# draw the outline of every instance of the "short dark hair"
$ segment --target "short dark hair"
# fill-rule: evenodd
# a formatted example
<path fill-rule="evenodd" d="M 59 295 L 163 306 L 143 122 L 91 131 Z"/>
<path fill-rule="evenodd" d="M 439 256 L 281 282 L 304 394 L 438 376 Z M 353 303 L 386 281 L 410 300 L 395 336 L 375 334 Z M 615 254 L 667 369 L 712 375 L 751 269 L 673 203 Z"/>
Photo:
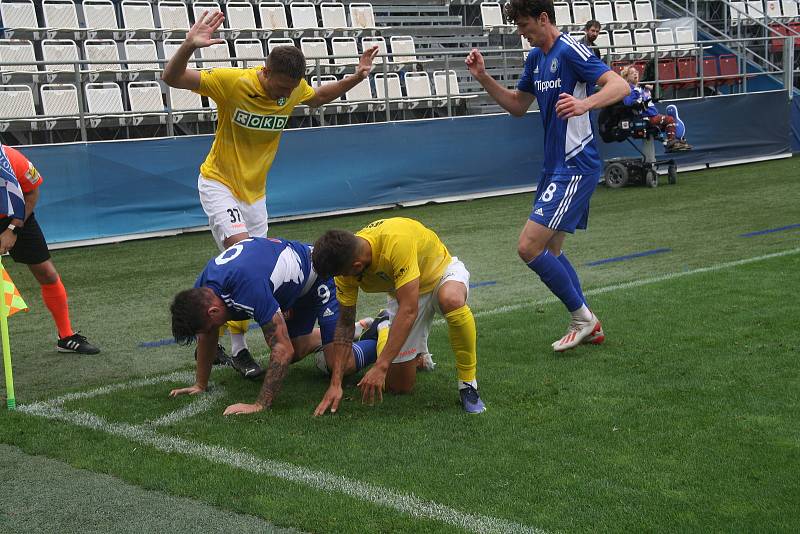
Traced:
<path fill-rule="evenodd" d="M 315 272 L 323 279 L 342 274 L 354 261 L 358 252 L 358 239 L 353 233 L 342 230 L 329 230 L 315 242 L 312 254 L 312 262 Z"/>
<path fill-rule="evenodd" d="M 596 20 L 591 20 L 587 21 L 584 27 L 584 31 L 588 31 L 590 28 L 597 27 L 599 31 L 602 27 L 600 22 Z"/>
<path fill-rule="evenodd" d="M 555 12 L 554 7 L 553 0 L 510 0 L 504 6 L 504 11 L 506 18 L 510 23 L 514 23 L 520 18 L 526 16 L 534 18 L 538 18 L 541 13 L 546 13 L 551 23 L 556 24 Z"/>
<path fill-rule="evenodd" d="M 283 74 L 288 76 L 293 79 L 298 80 L 305 76 L 306 61 L 303 52 L 295 46 L 289 45 L 275 47 L 269 54 L 267 58 L 266 65 L 273 73 Z"/>
<path fill-rule="evenodd" d="M 211 296 L 206 288 L 194 288 L 178 292 L 170 307 L 172 323 L 172 333 L 177 343 L 181 345 L 188 345 L 195 341 L 197 333 L 203 330 L 207 323 L 206 311 L 212 302 Z"/>

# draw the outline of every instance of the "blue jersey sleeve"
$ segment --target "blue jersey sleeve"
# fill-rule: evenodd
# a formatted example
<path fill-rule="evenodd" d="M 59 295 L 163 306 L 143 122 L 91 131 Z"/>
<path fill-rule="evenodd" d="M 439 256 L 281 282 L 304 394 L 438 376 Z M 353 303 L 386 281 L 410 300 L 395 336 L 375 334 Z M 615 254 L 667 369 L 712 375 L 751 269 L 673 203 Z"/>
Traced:
<path fill-rule="evenodd" d="M 536 58 L 538 49 L 535 48 L 530 50 L 524 64 L 523 72 L 518 82 L 517 87 L 518 90 L 534 94 L 534 69 L 537 62 Z"/>
<path fill-rule="evenodd" d="M 564 47 L 564 51 L 562 57 L 570 67 L 575 76 L 576 81 L 583 82 L 593 86 L 602 75 L 611 70 L 608 66 L 595 56 L 593 52 L 584 45 L 571 38 L 565 41 L 568 46 Z"/>
<path fill-rule="evenodd" d="M 626 106 L 631 107 L 638 102 L 641 96 L 640 91 L 635 87 L 631 85 L 631 91 L 629 95 L 623 98 L 623 104 Z"/>

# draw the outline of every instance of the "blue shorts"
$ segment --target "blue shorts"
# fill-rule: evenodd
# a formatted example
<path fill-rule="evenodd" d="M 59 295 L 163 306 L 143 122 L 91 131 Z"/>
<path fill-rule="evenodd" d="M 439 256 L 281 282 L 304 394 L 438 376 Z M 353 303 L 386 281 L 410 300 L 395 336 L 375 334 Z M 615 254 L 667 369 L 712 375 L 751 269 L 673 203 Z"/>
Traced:
<path fill-rule="evenodd" d="M 316 323 L 320 326 L 322 342 L 323 346 L 332 341 L 339 314 L 339 308 L 334 281 L 331 279 L 317 280 L 307 294 L 297 300 L 289 310 L 283 310 L 290 339 L 311 333 Z"/>
<path fill-rule="evenodd" d="M 590 199 L 599 181 L 600 173 L 579 175 L 565 174 L 543 173 L 539 181 L 537 188 L 535 200 L 529 219 L 537 223 L 555 230 L 574 233 L 575 229 L 586 229 L 587 225 Z"/>

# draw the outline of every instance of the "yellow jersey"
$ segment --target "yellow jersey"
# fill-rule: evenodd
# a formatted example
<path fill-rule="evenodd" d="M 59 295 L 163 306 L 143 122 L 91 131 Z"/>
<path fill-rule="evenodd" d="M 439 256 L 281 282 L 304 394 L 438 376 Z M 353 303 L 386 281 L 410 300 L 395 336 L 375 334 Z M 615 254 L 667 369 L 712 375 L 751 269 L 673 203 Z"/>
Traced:
<path fill-rule="evenodd" d="M 435 289 L 451 260 L 451 255 L 436 233 L 413 219 L 398 217 L 374 221 L 354 235 L 364 239 L 370 244 L 372 252 L 371 263 L 360 276 L 335 276 L 338 302 L 344 306 L 355 306 L 359 288 L 368 293 L 385 292 L 394 294 L 396 290 L 415 279 L 419 279 L 421 295 L 431 292 Z"/>
<path fill-rule="evenodd" d="M 315 92 L 304 79 L 288 98 L 273 100 L 267 96 L 258 78 L 259 67 L 247 69 L 219 68 L 201 72 L 200 87 L 195 91 L 216 101 L 218 113 L 218 126 L 212 147 L 200 169 L 204 177 L 221 182 L 228 187 L 236 198 L 251 204 L 265 196 L 267 174 L 275 158 L 282 132 L 295 106 L 314 97 Z"/>

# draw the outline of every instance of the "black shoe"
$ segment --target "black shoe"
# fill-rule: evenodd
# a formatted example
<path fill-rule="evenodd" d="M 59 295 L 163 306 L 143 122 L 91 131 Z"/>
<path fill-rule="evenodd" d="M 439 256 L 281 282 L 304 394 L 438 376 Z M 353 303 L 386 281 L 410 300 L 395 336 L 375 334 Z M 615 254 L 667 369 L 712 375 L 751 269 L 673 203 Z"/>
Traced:
<path fill-rule="evenodd" d="M 378 337 L 378 329 L 379 325 L 385 322 L 389 321 L 389 311 L 384 309 L 380 311 L 373 321 L 370 327 L 365 330 L 364 331 L 359 338 L 359 341 L 366 340 L 373 340 L 377 341 Z"/>
<path fill-rule="evenodd" d="M 72 335 L 58 340 L 56 348 L 58 352 L 66 352 L 84 354 L 98 354 L 100 349 L 88 342 L 87 338 L 77 332 Z"/>
<path fill-rule="evenodd" d="M 221 344 L 218 344 L 215 359 L 212 363 L 212 365 L 221 365 L 225 366 L 227 365 L 231 365 L 231 358 L 226 352 L 224 348 Z M 197 348 L 195 348 L 194 356 L 195 362 L 197 359 Z"/>
<path fill-rule="evenodd" d="M 229 365 L 239 372 L 244 378 L 255 379 L 261 377 L 265 371 L 253 358 L 249 350 L 245 348 L 241 350 L 234 356 L 230 358 L 230 363 Z"/>

